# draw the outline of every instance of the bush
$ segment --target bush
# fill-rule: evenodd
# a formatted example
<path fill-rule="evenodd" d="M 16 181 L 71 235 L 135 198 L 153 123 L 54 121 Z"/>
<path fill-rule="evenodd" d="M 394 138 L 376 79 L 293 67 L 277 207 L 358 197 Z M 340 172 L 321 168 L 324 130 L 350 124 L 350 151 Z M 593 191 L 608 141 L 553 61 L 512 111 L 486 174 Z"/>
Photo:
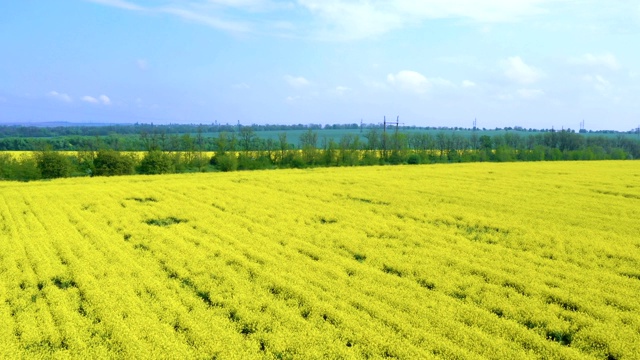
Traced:
<path fill-rule="evenodd" d="M 380 163 L 380 159 L 376 153 L 372 151 L 367 151 L 363 156 L 360 162 L 361 164 L 366 166 L 375 165 L 379 165 Z"/>
<path fill-rule="evenodd" d="M 94 164 L 94 175 L 99 176 L 128 175 L 134 173 L 135 160 L 130 156 L 126 156 L 119 152 L 112 150 L 100 150 L 97 154 L 93 162 Z"/>
<path fill-rule="evenodd" d="M 174 172 L 174 167 L 173 160 L 170 155 L 161 151 L 157 150 L 153 150 L 146 153 L 140 164 L 140 173 L 145 174 L 162 174 Z"/>
<path fill-rule="evenodd" d="M 421 160 L 419 155 L 417 154 L 411 154 L 407 159 L 407 163 L 410 164 L 420 164 Z"/>
<path fill-rule="evenodd" d="M 405 161 L 405 157 L 403 155 L 400 151 L 394 150 L 387 159 L 387 162 L 392 165 L 397 165 L 402 163 Z"/>
<path fill-rule="evenodd" d="M 238 169 L 238 160 L 235 155 L 225 154 L 224 155 L 216 156 L 215 161 L 216 165 L 219 170 L 224 172 L 235 171 Z"/>
<path fill-rule="evenodd" d="M 67 157 L 58 152 L 47 150 L 36 154 L 36 163 L 42 177 L 43 178 L 48 179 L 64 177 L 68 177 L 70 175 L 72 168 L 71 163 Z"/>

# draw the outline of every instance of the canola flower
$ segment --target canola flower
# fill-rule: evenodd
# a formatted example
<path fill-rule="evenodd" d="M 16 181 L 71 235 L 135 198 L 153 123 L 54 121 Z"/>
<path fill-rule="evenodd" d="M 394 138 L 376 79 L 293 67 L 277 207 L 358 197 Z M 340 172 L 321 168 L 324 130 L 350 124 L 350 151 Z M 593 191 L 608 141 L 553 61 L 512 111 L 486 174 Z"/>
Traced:
<path fill-rule="evenodd" d="M 313 358 L 606 359 L 640 359 L 640 162 L 555 162 L 342 168 L 100 178 L 73 178 L 31 183 L 0 183 L 0 358 Z"/>

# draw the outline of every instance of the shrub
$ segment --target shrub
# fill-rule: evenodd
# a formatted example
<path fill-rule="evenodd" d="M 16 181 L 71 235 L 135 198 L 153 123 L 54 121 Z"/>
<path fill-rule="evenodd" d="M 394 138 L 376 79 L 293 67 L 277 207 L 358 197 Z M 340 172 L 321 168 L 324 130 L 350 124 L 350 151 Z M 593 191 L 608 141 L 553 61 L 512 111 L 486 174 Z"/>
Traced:
<path fill-rule="evenodd" d="M 215 163 L 219 170 L 224 172 L 235 171 L 238 169 L 238 160 L 235 155 L 227 154 L 222 155 L 215 157 Z"/>
<path fill-rule="evenodd" d="M 36 161 L 37 167 L 40 171 L 42 178 L 48 179 L 64 177 L 68 177 L 71 172 L 71 163 L 67 157 L 58 152 L 47 150 L 36 154 Z"/>
<path fill-rule="evenodd" d="M 146 153 L 140 164 L 140 173 L 145 174 L 159 174 L 170 173 L 174 171 L 174 167 L 173 160 L 170 155 L 161 151 L 157 150 L 153 150 Z"/>
<path fill-rule="evenodd" d="M 407 163 L 410 164 L 420 164 L 421 160 L 419 155 L 417 154 L 411 154 L 407 159 Z"/>
<path fill-rule="evenodd" d="M 112 150 L 100 150 L 97 154 L 93 162 L 94 164 L 94 175 L 99 176 L 128 175 L 134 173 L 134 160 L 131 156 L 122 155 L 122 153 Z"/>

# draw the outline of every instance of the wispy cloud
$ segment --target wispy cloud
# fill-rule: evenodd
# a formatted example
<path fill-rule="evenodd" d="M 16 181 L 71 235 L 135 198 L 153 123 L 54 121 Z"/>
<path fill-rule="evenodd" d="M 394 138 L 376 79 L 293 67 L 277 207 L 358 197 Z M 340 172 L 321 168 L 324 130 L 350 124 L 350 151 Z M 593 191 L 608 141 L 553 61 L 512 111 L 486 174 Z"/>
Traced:
<path fill-rule="evenodd" d="M 95 98 L 91 96 L 83 96 L 81 99 L 82 101 L 94 104 L 97 104 L 98 102 L 99 101 Z"/>
<path fill-rule="evenodd" d="M 104 95 L 100 95 L 99 98 L 99 100 L 103 103 L 101 104 L 107 105 L 111 105 L 111 100 L 108 96 Z"/>
<path fill-rule="evenodd" d="M 326 38 L 349 40 L 370 37 L 408 26 L 416 25 L 430 20 L 447 19 L 458 19 L 467 20 L 483 24 L 501 22 L 512 22 L 519 21 L 525 18 L 546 13 L 553 3 L 567 2 L 568 0 L 426 0 L 419 1 L 408 0 L 298 0 L 298 4 L 306 9 L 320 20 L 318 25 L 321 29 L 321 35 Z"/>
<path fill-rule="evenodd" d="M 46 95 L 49 97 L 60 101 L 69 103 L 73 101 L 72 97 L 65 93 L 60 93 L 56 91 L 51 91 Z"/>
<path fill-rule="evenodd" d="M 249 24 L 241 22 L 237 22 L 224 20 L 217 16 L 199 12 L 189 9 L 174 7 L 167 7 L 155 9 L 156 11 L 177 16 L 185 20 L 191 21 L 203 24 L 217 29 L 234 32 L 247 32 L 251 30 L 251 28 Z"/>
<path fill-rule="evenodd" d="M 504 69 L 506 77 L 515 82 L 522 84 L 531 84 L 536 82 L 540 80 L 544 75 L 542 71 L 536 68 L 525 63 L 518 55 L 514 57 L 510 57 L 503 61 L 502 62 Z"/>
<path fill-rule="evenodd" d="M 396 74 L 387 74 L 387 81 L 391 84 L 404 90 L 417 93 L 422 93 L 426 92 L 429 82 L 425 76 L 419 73 L 414 71 L 405 70 L 399 72 Z"/>
<path fill-rule="evenodd" d="M 419 94 L 427 92 L 431 87 L 437 86 L 452 87 L 453 85 L 450 81 L 440 78 L 428 78 L 418 72 L 409 70 L 404 70 L 394 74 L 387 74 L 387 82 L 398 89 Z"/>
<path fill-rule="evenodd" d="M 145 8 L 128 1 L 122 0 L 87 0 L 87 1 L 95 3 L 109 6 L 123 9 L 128 10 L 140 11 L 145 10 Z"/>
<path fill-rule="evenodd" d="M 271 32 L 276 28 L 280 36 L 283 32 L 298 36 L 309 36 L 326 40 L 354 40 L 376 36 L 409 26 L 415 26 L 431 20 L 456 19 L 471 21 L 483 25 L 500 22 L 515 22 L 529 17 L 547 13 L 556 3 L 570 3 L 571 0 L 422 0 L 294 0 L 287 1 L 267 0 L 200 0 L 167 2 L 170 5 L 140 5 L 141 0 L 84 0 L 95 3 L 131 11 L 163 13 L 226 31 L 235 32 L 251 32 L 256 31 Z M 269 12 L 271 21 L 263 22 L 264 18 L 255 14 Z M 300 21 L 291 22 L 293 12 Z"/>
<path fill-rule="evenodd" d="M 91 2 L 107 6 L 133 11 L 153 13 L 161 13 L 175 16 L 184 20 L 195 22 L 221 30 L 233 32 L 246 32 L 251 30 L 250 25 L 244 22 L 225 20 L 222 18 L 223 14 L 219 7 L 214 7 L 210 5 L 223 5 L 229 7 L 245 7 L 256 4 L 261 1 L 243 0 L 222 0 L 218 1 L 214 0 L 195 2 L 187 2 L 177 3 L 171 6 L 162 6 L 156 7 L 139 5 L 131 1 L 119 0 L 84 0 Z"/>
<path fill-rule="evenodd" d="M 614 55 L 609 53 L 601 54 L 593 54 L 589 53 L 579 57 L 570 59 L 569 62 L 573 64 L 592 66 L 599 66 L 607 68 L 611 70 L 619 70 L 621 66 L 620 65 L 617 59 Z"/>
<path fill-rule="evenodd" d="M 612 89 L 612 85 L 610 81 L 600 75 L 583 75 L 583 81 L 590 85 L 601 94 L 606 95 L 610 93 Z"/>
<path fill-rule="evenodd" d="M 469 80 L 464 80 L 462 83 L 462 87 L 465 88 L 472 88 L 477 86 L 478 85 L 474 82 Z"/>
<path fill-rule="evenodd" d="M 338 96 L 342 96 L 343 95 L 351 90 L 349 87 L 342 86 L 338 86 L 334 89 L 334 93 L 338 95 Z"/>
<path fill-rule="evenodd" d="M 82 101 L 93 104 L 97 104 L 101 103 L 104 105 L 111 105 L 111 100 L 108 96 L 104 95 L 101 95 L 97 98 L 87 95 L 81 98 Z"/>
<path fill-rule="evenodd" d="M 291 87 L 296 88 L 301 88 L 311 85 L 310 81 L 305 78 L 300 76 L 298 77 L 293 76 L 289 75 L 285 75 L 284 79 Z"/>
<path fill-rule="evenodd" d="M 539 98 L 545 95 L 545 91 L 538 89 L 528 89 L 524 88 L 526 89 L 519 89 L 517 92 L 518 96 L 523 99 L 527 100 L 531 100 Z"/>

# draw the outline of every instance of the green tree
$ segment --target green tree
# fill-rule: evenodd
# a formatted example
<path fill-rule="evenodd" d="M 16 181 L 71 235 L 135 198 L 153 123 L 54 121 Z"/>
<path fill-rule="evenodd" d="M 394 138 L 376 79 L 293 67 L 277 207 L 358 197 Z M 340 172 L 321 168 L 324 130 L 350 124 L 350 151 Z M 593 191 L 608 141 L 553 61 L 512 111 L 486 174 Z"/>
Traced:
<path fill-rule="evenodd" d="M 70 160 L 64 155 L 58 152 L 49 150 L 45 150 L 40 152 L 36 153 L 36 159 L 37 167 L 41 174 L 42 178 L 48 179 L 64 177 L 68 177 L 71 173 L 72 167 Z"/>
<path fill-rule="evenodd" d="M 130 156 L 124 155 L 120 152 L 108 149 L 107 150 L 99 150 L 93 162 L 94 166 L 94 175 L 99 176 L 128 175 L 135 173 L 135 160 Z"/>
<path fill-rule="evenodd" d="M 256 137 L 253 127 L 249 126 L 244 126 L 240 128 L 240 137 L 241 145 L 244 151 L 247 152 L 251 150 L 252 150 L 252 145 Z"/>
<path fill-rule="evenodd" d="M 225 153 L 217 157 L 216 161 L 217 163 L 217 167 L 219 170 L 224 172 L 235 171 L 238 169 L 238 158 L 234 155 L 236 154 L 229 154 Z"/>
<path fill-rule="evenodd" d="M 303 158 L 305 163 L 313 166 L 316 162 L 317 148 L 318 137 L 318 133 L 310 129 L 308 131 L 300 135 L 300 146 L 302 150 Z"/>
<path fill-rule="evenodd" d="M 140 173 L 145 174 L 161 174 L 170 173 L 174 172 L 174 165 L 173 160 L 170 155 L 159 150 L 153 150 L 146 153 L 142 160 L 140 164 Z"/>

